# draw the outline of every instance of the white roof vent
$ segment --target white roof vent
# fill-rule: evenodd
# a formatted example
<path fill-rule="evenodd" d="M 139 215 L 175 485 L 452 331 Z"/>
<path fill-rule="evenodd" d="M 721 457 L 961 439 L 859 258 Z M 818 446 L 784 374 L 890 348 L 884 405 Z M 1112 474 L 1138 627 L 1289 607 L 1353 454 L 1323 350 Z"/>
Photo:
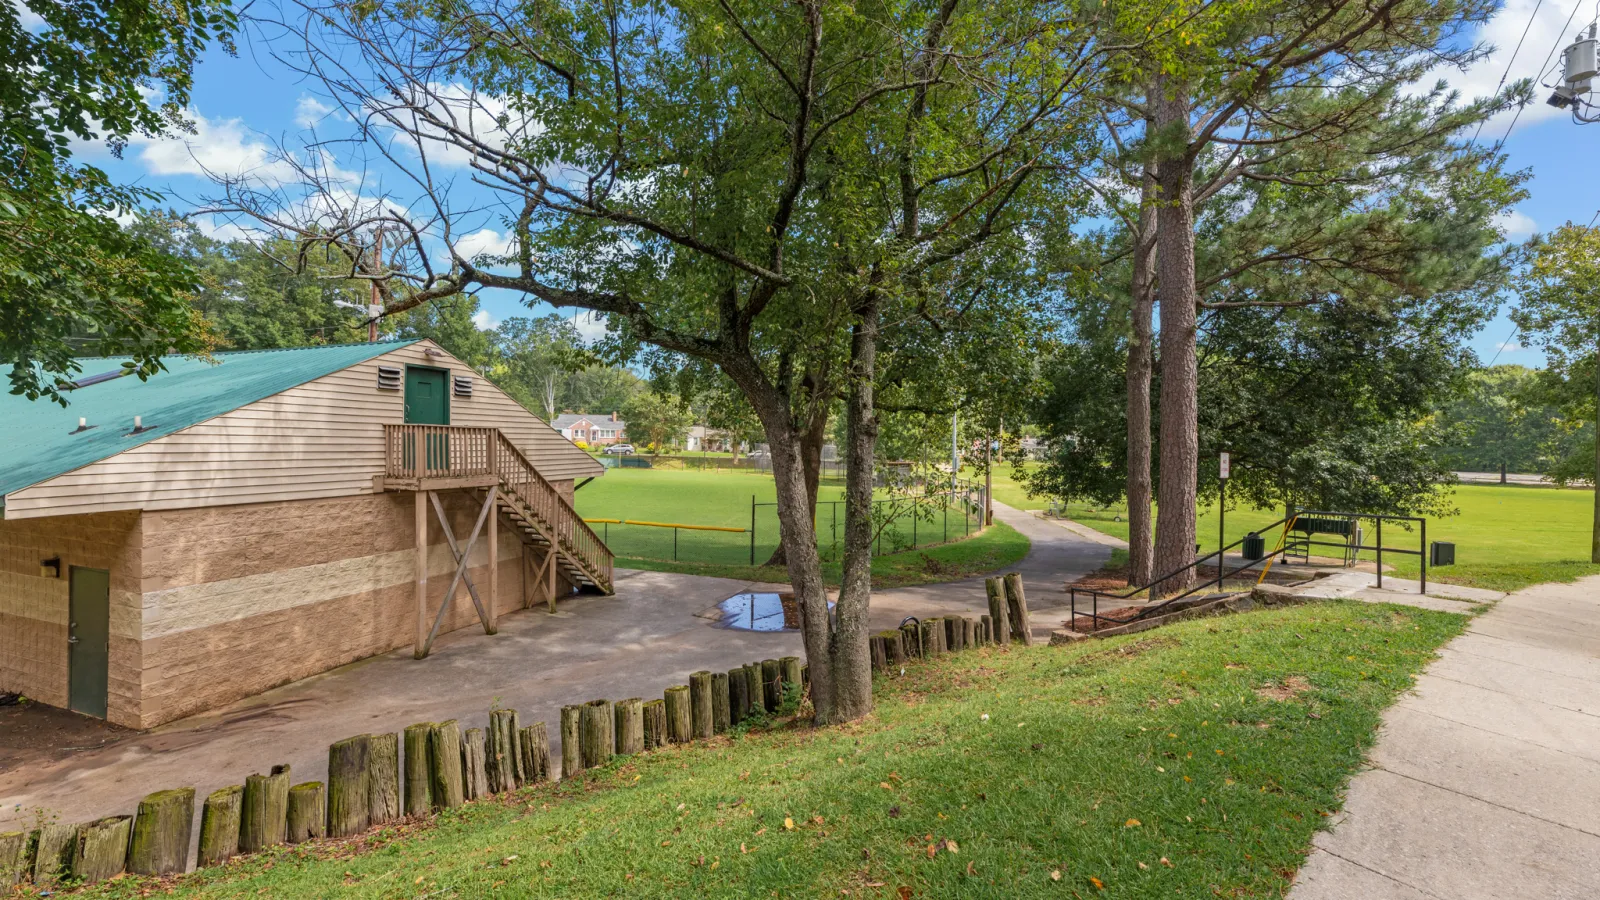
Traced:
<path fill-rule="evenodd" d="M 454 384 L 454 396 L 462 398 L 471 398 L 473 390 L 473 380 L 470 376 L 460 375 L 456 375 L 453 380 Z"/>
<path fill-rule="evenodd" d="M 402 383 L 402 369 L 395 367 L 379 366 L 378 371 L 377 388 L 384 390 L 400 390 Z"/>

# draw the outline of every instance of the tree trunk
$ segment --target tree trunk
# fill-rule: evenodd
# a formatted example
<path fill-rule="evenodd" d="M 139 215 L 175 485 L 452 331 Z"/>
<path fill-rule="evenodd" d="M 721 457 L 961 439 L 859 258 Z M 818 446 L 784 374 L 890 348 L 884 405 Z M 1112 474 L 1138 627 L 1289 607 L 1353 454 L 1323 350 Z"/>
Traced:
<path fill-rule="evenodd" d="M 1595 456 L 1594 500 L 1592 530 L 1591 562 L 1600 563 L 1600 347 L 1597 347 L 1595 356 L 1597 383 L 1595 429 L 1596 433 Z"/>
<path fill-rule="evenodd" d="M 1131 329 L 1126 370 L 1127 410 L 1126 484 L 1129 530 L 1129 586 L 1143 586 L 1152 579 L 1153 553 L 1151 526 L 1151 399 L 1154 285 L 1156 257 L 1154 243 L 1157 225 L 1156 187 L 1153 167 L 1147 166 L 1143 174 L 1139 227 L 1132 236 L 1134 247 L 1131 295 Z"/>
<path fill-rule="evenodd" d="M 831 637 L 826 680 L 819 680 L 817 658 L 811 657 L 812 699 L 820 725 L 856 720 L 870 713 L 872 705 L 869 614 L 871 594 L 872 498 L 878 425 L 875 408 L 876 355 L 881 298 L 870 290 L 857 306 L 859 320 L 852 326 L 850 367 L 846 405 L 847 439 L 843 573 Z"/>
<path fill-rule="evenodd" d="M 1198 479 L 1197 295 L 1194 272 L 1195 254 L 1191 157 L 1187 147 L 1189 135 L 1189 103 L 1185 86 L 1160 79 L 1153 102 L 1155 127 L 1181 140 L 1185 148 L 1177 156 L 1161 160 L 1156 176 L 1160 189 L 1156 266 L 1160 289 L 1160 354 L 1159 490 L 1154 563 L 1156 578 L 1174 572 L 1194 562 Z M 1195 578 L 1192 569 L 1151 590 L 1152 599 L 1185 590 Z"/>
<path fill-rule="evenodd" d="M 822 450 L 825 443 L 830 403 L 814 399 L 811 413 L 799 435 L 799 446 L 804 473 L 811 527 L 810 535 L 815 535 L 816 510 L 819 493 Z M 765 564 L 769 566 L 786 566 L 785 543 L 781 540 Z"/>

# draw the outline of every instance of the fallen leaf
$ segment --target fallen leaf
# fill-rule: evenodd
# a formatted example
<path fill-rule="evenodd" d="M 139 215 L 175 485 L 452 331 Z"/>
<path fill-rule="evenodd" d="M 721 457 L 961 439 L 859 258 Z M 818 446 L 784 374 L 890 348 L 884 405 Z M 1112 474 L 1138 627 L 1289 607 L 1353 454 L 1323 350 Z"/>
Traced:
<path fill-rule="evenodd" d="M 792 818 L 786 817 L 784 821 L 784 826 L 785 830 L 794 830 L 795 826 L 794 820 Z"/>
<path fill-rule="evenodd" d="M 1147 864 L 1146 864 L 1141 861 L 1137 862 L 1138 868 L 1142 870 L 1147 870 L 1148 868 Z"/>
<path fill-rule="evenodd" d="M 898 888 L 897 893 L 899 900 L 909 900 L 913 896 L 912 889 L 908 886 L 903 885 Z"/>
<path fill-rule="evenodd" d="M 1138 827 L 1142 824 L 1139 820 L 1134 818 L 1130 818 L 1125 822 L 1125 827 Z"/>
<path fill-rule="evenodd" d="M 975 877 L 977 873 L 975 869 L 975 861 L 969 861 L 966 868 L 966 872 L 968 876 Z"/>
<path fill-rule="evenodd" d="M 1104 883 L 1096 877 L 1091 876 L 1089 880 L 1096 889 L 1104 891 L 1105 887 Z"/>
<path fill-rule="evenodd" d="M 1173 867 L 1173 863 L 1170 862 L 1168 858 L 1162 857 L 1159 861 L 1161 864 L 1170 868 Z"/>
<path fill-rule="evenodd" d="M 1062 873 L 1058 870 L 1053 870 L 1050 874 L 1051 881 L 1059 882 L 1062 878 Z"/>
<path fill-rule="evenodd" d="M 763 827 L 757 831 L 754 836 L 760 836 L 766 833 L 767 829 Z"/>
<path fill-rule="evenodd" d="M 953 854 L 959 853 L 959 847 L 956 840 L 946 839 L 944 843 L 947 851 Z"/>
<path fill-rule="evenodd" d="M 880 782 L 880 788 L 887 790 L 892 790 L 892 786 L 885 782 Z"/>
<path fill-rule="evenodd" d="M 926 854 L 929 859 L 934 858 L 937 852 L 935 844 L 928 844 L 926 848 Z"/>
<path fill-rule="evenodd" d="M 889 818 L 897 818 L 901 815 L 900 807 L 896 805 L 891 807 L 888 811 Z"/>

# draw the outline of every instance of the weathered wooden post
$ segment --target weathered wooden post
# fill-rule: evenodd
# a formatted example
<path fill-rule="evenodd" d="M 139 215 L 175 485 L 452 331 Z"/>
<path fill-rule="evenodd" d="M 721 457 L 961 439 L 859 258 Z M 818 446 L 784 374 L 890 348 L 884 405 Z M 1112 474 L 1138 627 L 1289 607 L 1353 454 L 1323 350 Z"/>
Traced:
<path fill-rule="evenodd" d="M 872 634 L 869 638 L 869 648 L 870 664 L 873 671 L 878 672 L 887 672 L 886 648 L 881 634 Z"/>
<path fill-rule="evenodd" d="M 540 721 L 523 728 L 519 742 L 519 749 L 522 756 L 522 767 L 525 777 L 525 783 L 540 783 L 550 778 L 550 755 L 545 722 Z"/>
<path fill-rule="evenodd" d="M 34 859 L 33 880 L 35 887 L 52 888 L 72 872 L 79 830 L 77 824 L 47 823 L 39 829 Z"/>
<path fill-rule="evenodd" d="M 689 680 L 691 707 L 692 733 L 694 738 L 707 739 L 711 737 L 714 731 L 713 718 L 713 706 L 711 694 L 711 672 L 702 670 L 692 673 Z"/>
<path fill-rule="evenodd" d="M 992 624 L 992 617 L 986 614 L 979 617 L 979 624 L 978 626 L 980 643 L 987 645 L 994 643 Z"/>
<path fill-rule="evenodd" d="M 463 791 L 466 800 L 477 800 L 489 794 L 486 766 L 486 757 L 487 749 L 484 729 L 470 728 L 462 736 L 462 757 Z"/>
<path fill-rule="evenodd" d="M 653 699 L 643 703 L 644 732 L 646 749 L 653 750 L 664 746 L 668 743 L 665 706 L 665 699 Z"/>
<path fill-rule="evenodd" d="M 294 786 L 288 793 L 287 840 L 293 844 L 324 837 L 327 833 L 325 825 L 327 818 L 326 788 L 322 782 L 307 782 Z"/>
<path fill-rule="evenodd" d="M 920 658 L 922 656 L 921 633 L 919 626 L 913 623 L 905 623 L 899 627 L 902 637 L 902 643 L 906 659 Z"/>
<path fill-rule="evenodd" d="M 719 733 L 726 732 L 731 725 L 732 720 L 729 675 L 724 672 L 716 672 L 711 674 L 711 692 L 713 727 L 714 732 Z"/>
<path fill-rule="evenodd" d="M 611 701 L 604 699 L 595 699 L 583 705 L 581 713 L 581 747 L 585 769 L 603 766 L 610 762 L 615 749 L 614 722 L 614 711 Z"/>
<path fill-rule="evenodd" d="M 371 735 L 369 747 L 369 766 L 368 795 L 369 825 L 385 824 L 402 816 L 402 805 L 400 793 L 400 759 L 399 734 L 391 732 Z"/>
<path fill-rule="evenodd" d="M 985 586 L 989 609 L 993 643 L 1003 646 L 1010 644 L 1011 627 L 1008 609 L 1001 577 L 992 577 L 985 580 Z"/>
<path fill-rule="evenodd" d="M 91 884 L 114 877 L 124 871 L 132 825 L 132 816 L 110 816 L 81 826 L 78 830 L 78 840 L 73 862 L 73 874 L 86 884 Z M 235 792 L 234 826 L 233 839 L 236 846 L 238 835 L 238 797 L 242 792 L 242 786 L 226 789 Z M 0 886 L 5 885 L 3 854 L 0 854 Z"/>
<path fill-rule="evenodd" d="M 458 807 L 465 801 L 461 760 L 462 744 L 458 722 L 452 719 L 434 725 L 429 732 L 430 789 L 433 809 Z"/>
<path fill-rule="evenodd" d="M 491 711 L 488 732 L 487 763 L 488 788 L 490 793 L 500 793 L 513 790 L 520 786 L 522 780 L 519 774 L 520 758 L 517 748 L 519 726 L 518 715 L 515 710 L 501 709 Z"/>
<path fill-rule="evenodd" d="M 408 726 L 404 731 L 404 775 L 405 811 L 407 815 L 414 816 L 426 814 L 432 809 L 430 735 L 435 723 L 418 723 Z"/>
<path fill-rule="evenodd" d="M 561 752 L 563 769 L 562 778 L 570 778 L 582 771 L 584 766 L 581 745 L 581 705 L 567 705 L 560 709 Z"/>
<path fill-rule="evenodd" d="M 329 747 L 327 789 L 328 835 L 335 838 L 352 836 L 365 830 L 369 823 L 369 773 L 371 748 L 370 735 L 363 734 L 336 742 Z"/>
<path fill-rule="evenodd" d="M 1031 631 L 1030 618 L 1022 580 L 1019 573 L 1009 573 L 1004 578 L 1004 586 L 1011 629 L 1013 638 L 1025 645 L 1032 645 L 1034 641 Z"/>
<path fill-rule="evenodd" d="M 203 804 L 197 862 L 197 867 L 215 866 L 224 863 L 238 852 L 242 806 L 243 785 L 221 788 L 209 794 Z"/>
<path fill-rule="evenodd" d="M 768 711 L 766 705 L 766 694 L 764 685 L 762 665 L 758 662 L 746 663 L 743 668 L 746 674 L 747 690 L 749 694 L 751 711 L 764 710 Z"/>
<path fill-rule="evenodd" d="M 957 616 L 944 616 L 946 648 L 950 652 L 958 652 L 964 648 L 964 626 L 961 618 Z"/>
<path fill-rule="evenodd" d="M 29 867 L 27 853 L 29 833 L 21 831 L 0 833 L 0 890 L 5 890 L 18 883 L 23 879 Z"/>
<path fill-rule="evenodd" d="M 780 689 L 780 702 L 789 685 L 793 685 L 803 689 L 804 681 L 801 662 L 798 656 L 787 656 L 779 659 L 780 678 L 782 682 Z"/>
<path fill-rule="evenodd" d="M 272 767 L 269 775 L 252 774 L 245 779 L 242 802 L 240 836 L 240 853 L 254 853 L 285 841 L 287 801 L 291 780 L 290 765 L 283 764 Z"/>
<path fill-rule="evenodd" d="M 668 740 L 675 744 L 688 743 L 692 737 L 692 718 L 689 685 L 680 685 L 667 688 L 664 693 L 664 700 Z"/>
<path fill-rule="evenodd" d="M 919 639 L 923 658 L 930 658 L 936 655 L 937 646 L 935 636 L 936 623 L 931 619 L 919 621 Z"/>
<path fill-rule="evenodd" d="M 745 670 L 741 667 L 730 670 L 727 674 L 729 691 L 730 725 L 736 725 L 748 717 L 750 710 L 750 702 L 747 676 Z"/>
<path fill-rule="evenodd" d="M 642 698 L 629 698 L 615 702 L 614 714 L 615 753 L 619 755 L 633 755 L 643 752 L 645 745 L 643 708 L 644 702 Z"/>
<path fill-rule="evenodd" d="M 979 637 L 979 623 L 977 619 L 972 617 L 963 617 L 965 632 L 964 644 L 968 647 L 976 647 L 981 645 L 981 641 Z"/>
<path fill-rule="evenodd" d="M 763 701 L 768 712 L 776 712 L 782 701 L 782 676 L 778 659 L 768 659 L 761 662 L 761 676 L 763 684 Z"/>
<path fill-rule="evenodd" d="M 140 801 L 132 830 L 128 853 L 127 870 L 136 874 L 149 875 L 180 874 L 186 870 L 193 826 L 194 788 L 186 787 L 152 793 Z"/>

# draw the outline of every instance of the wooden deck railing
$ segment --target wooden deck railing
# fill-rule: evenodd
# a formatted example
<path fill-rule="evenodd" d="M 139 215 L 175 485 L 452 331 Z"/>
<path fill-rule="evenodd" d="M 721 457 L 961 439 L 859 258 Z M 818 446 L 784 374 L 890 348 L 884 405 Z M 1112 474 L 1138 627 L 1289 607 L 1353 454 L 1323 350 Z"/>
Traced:
<path fill-rule="evenodd" d="M 504 502 L 546 536 L 558 551 L 572 560 L 598 585 L 609 592 L 612 582 L 613 554 L 553 485 L 541 475 L 519 449 L 496 428 L 405 424 L 385 426 L 386 478 L 409 482 L 430 479 L 464 479 L 493 476 L 498 482 Z"/>

